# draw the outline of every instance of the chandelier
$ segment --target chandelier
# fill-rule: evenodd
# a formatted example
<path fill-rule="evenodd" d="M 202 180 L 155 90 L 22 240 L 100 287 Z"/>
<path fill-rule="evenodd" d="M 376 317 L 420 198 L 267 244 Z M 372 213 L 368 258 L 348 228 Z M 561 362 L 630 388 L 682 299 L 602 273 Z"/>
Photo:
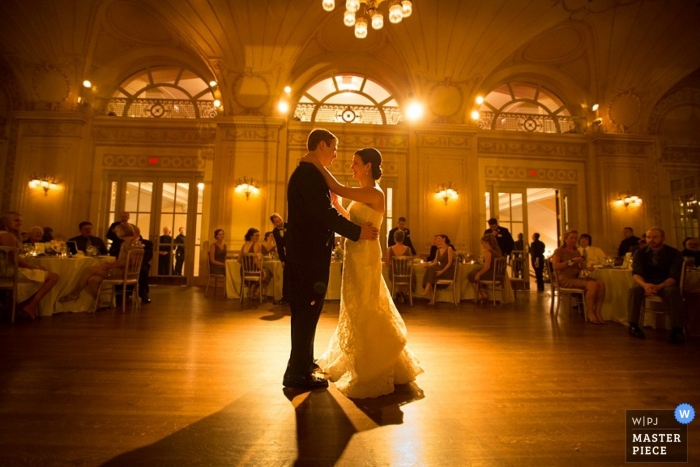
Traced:
<path fill-rule="evenodd" d="M 384 23 L 384 17 L 381 11 L 379 11 L 379 5 L 386 1 L 389 5 L 389 21 L 395 24 L 410 16 L 412 12 L 412 4 L 411 0 L 346 0 L 346 10 L 344 14 L 344 24 L 349 27 L 355 26 L 355 36 L 361 39 L 366 38 L 368 30 L 367 25 L 368 18 L 371 22 L 372 28 L 376 30 L 381 29 Z M 335 0 L 322 0 L 322 7 L 327 11 L 332 11 L 335 7 Z"/>

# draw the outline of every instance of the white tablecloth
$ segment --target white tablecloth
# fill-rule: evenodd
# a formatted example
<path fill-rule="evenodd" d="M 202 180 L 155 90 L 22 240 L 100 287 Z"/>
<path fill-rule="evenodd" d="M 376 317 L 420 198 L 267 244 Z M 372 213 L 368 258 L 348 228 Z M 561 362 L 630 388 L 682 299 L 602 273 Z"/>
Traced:
<path fill-rule="evenodd" d="M 39 309 L 40 315 L 49 315 L 64 312 L 81 312 L 92 311 L 94 306 L 94 299 L 87 290 L 83 290 L 78 300 L 64 303 L 59 303 L 58 299 L 72 291 L 78 281 L 81 271 L 100 264 L 105 261 L 110 262 L 116 261 L 116 258 L 110 256 L 98 257 L 91 257 L 77 256 L 66 258 L 55 256 L 49 257 L 29 257 L 25 258 L 28 262 L 45 267 L 48 271 L 56 273 L 59 277 L 59 281 L 40 302 Z"/>
<path fill-rule="evenodd" d="M 270 296 L 279 301 L 283 295 L 283 269 L 280 260 L 264 259 L 263 263 L 265 267 L 273 271 L 273 277 L 266 289 L 266 296 Z M 236 260 L 226 260 L 226 294 L 227 298 L 240 299 L 240 294 L 241 277 L 240 270 L 240 263 Z M 340 298 L 341 276 L 341 271 L 342 263 L 333 261 L 330 266 L 330 275 L 328 288 L 326 296 L 326 300 L 336 300 Z"/>
<path fill-rule="evenodd" d="M 470 272 L 481 265 L 468 263 L 466 264 L 459 264 L 458 275 L 457 279 L 458 283 L 457 298 L 459 301 L 464 300 L 474 300 L 476 296 L 474 289 L 468 278 Z M 423 288 L 422 283 L 426 269 L 423 263 L 414 262 L 412 270 L 415 278 L 413 297 L 422 297 Z M 503 303 L 509 303 L 514 301 L 514 295 L 510 279 L 506 274 L 502 300 Z M 453 297 L 451 288 L 438 288 L 436 295 L 436 301 L 445 302 L 453 302 Z M 391 291 L 391 279 L 386 265 L 383 265 L 383 275 L 388 287 Z M 497 300 L 502 299 L 498 295 Z"/>

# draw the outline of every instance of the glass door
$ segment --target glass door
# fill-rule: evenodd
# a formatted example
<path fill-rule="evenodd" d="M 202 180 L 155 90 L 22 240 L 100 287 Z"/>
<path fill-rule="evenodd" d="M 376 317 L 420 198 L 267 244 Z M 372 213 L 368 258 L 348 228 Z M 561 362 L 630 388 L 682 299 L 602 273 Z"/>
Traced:
<path fill-rule="evenodd" d="M 194 176 L 165 176 L 137 177 L 126 175 L 116 175 L 111 177 L 110 220 L 118 218 L 122 212 L 129 212 L 130 222 L 140 227 L 142 238 L 151 240 L 154 245 L 154 253 L 151 265 L 151 283 L 163 284 L 184 285 L 188 283 L 188 278 L 199 275 L 199 248 L 201 241 L 201 228 L 203 184 Z"/>

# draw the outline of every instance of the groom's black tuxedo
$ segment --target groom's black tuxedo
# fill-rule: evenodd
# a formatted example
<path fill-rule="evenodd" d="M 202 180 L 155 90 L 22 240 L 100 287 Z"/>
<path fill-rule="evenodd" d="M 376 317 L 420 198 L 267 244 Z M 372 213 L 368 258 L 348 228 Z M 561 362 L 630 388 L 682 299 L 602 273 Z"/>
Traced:
<path fill-rule="evenodd" d="M 349 221 L 339 214 L 332 205 L 328 188 L 323 177 L 317 168 L 311 163 L 303 162 L 292 173 L 287 189 L 288 211 L 288 230 L 286 236 L 286 267 L 290 268 L 290 293 L 292 346 L 286 376 L 305 376 L 309 374 L 313 365 L 315 331 L 325 297 L 329 276 L 331 252 L 334 246 L 334 231 L 355 242 L 360 238 L 361 227 Z"/>

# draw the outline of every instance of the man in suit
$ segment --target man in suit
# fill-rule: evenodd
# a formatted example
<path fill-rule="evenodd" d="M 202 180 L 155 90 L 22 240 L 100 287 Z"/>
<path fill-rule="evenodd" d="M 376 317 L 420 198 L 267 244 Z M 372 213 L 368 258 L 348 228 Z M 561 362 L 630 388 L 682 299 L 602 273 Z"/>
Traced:
<path fill-rule="evenodd" d="M 120 224 L 129 224 L 130 214 L 127 212 L 122 212 L 120 215 L 120 220 L 115 222 L 111 224 L 107 231 L 106 238 L 111 240 L 111 244 L 109 248 L 109 255 L 111 256 L 118 257 L 120 251 L 121 245 L 123 242 L 117 234 L 116 229 Z"/>
<path fill-rule="evenodd" d="M 278 213 L 274 213 L 269 217 L 275 227 L 273 230 L 273 237 L 274 237 L 278 255 L 283 269 L 283 288 L 281 300 L 273 302 L 274 305 L 285 305 L 289 304 L 289 287 L 290 285 L 289 270 L 286 266 L 286 238 L 285 236 L 288 229 L 288 225 Z"/>
<path fill-rule="evenodd" d="M 623 230 L 623 234 L 624 238 L 621 242 L 618 249 L 618 257 L 624 257 L 626 253 L 631 251 L 636 252 L 640 238 L 634 235 L 633 227 L 625 227 Z"/>
<path fill-rule="evenodd" d="M 495 236 L 500 249 L 504 256 L 509 256 L 513 250 L 514 246 L 514 241 L 512 236 L 508 229 L 498 225 L 497 219 L 493 218 L 488 220 L 489 228 L 485 230 L 484 235 L 491 234 Z"/>
<path fill-rule="evenodd" d="M 159 238 L 158 275 L 167 276 L 173 274 L 173 259 L 172 255 L 173 249 L 173 239 L 169 227 L 165 226 L 163 229 L 163 234 Z"/>
<path fill-rule="evenodd" d="M 535 233 L 531 236 L 533 241 L 530 246 L 530 253 L 532 265 L 535 272 L 537 288 L 537 292 L 544 292 L 544 279 L 543 275 L 545 256 L 544 257 L 545 249 L 545 245 L 540 239 L 540 233 Z"/>
<path fill-rule="evenodd" d="M 632 273 L 635 284 L 628 290 L 628 310 L 629 334 L 633 337 L 643 339 L 645 335 L 642 329 L 644 323 L 640 323 L 640 310 L 645 297 L 652 296 L 658 296 L 664 301 L 669 311 L 672 323 L 672 332 L 668 342 L 675 344 L 683 344 L 685 340 L 683 328 L 684 322 L 684 307 L 679 286 L 683 265 L 683 257 L 677 249 L 665 244 L 665 233 L 660 227 L 652 227 L 646 233 L 647 247 L 637 250 L 634 255 Z"/>
<path fill-rule="evenodd" d="M 177 246 L 175 252 L 175 263 L 174 274 L 180 276 L 182 275 L 182 273 L 185 257 L 185 249 L 186 237 L 184 233 L 184 227 L 179 227 L 179 234 L 175 238 L 174 242 Z"/>
<path fill-rule="evenodd" d="M 290 356 L 283 380 L 284 387 L 308 389 L 328 387 L 328 381 L 314 373 L 319 368 L 314 362 L 314 343 L 316 327 L 324 302 L 330 271 L 331 252 L 334 245 L 334 231 L 353 241 L 361 239 L 376 239 L 379 231 L 370 224 L 356 225 L 339 214 L 332 205 L 330 193 L 323 177 L 313 163 L 301 162 L 291 175 L 287 191 L 289 223 L 286 239 L 286 267 L 290 268 L 291 342 Z M 309 134 L 307 142 L 308 158 L 315 159 L 328 168 L 336 156 L 337 138 L 327 130 L 315 129 Z"/>
<path fill-rule="evenodd" d="M 404 231 L 404 245 L 410 248 L 412 255 L 416 256 L 416 251 L 412 243 L 410 235 L 410 230 L 405 227 L 406 223 L 406 217 L 399 217 L 397 226 L 390 230 L 388 236 L 388 247 L 395 245 L 394 233 L 398 230 Z"/>
<path fill-rule="evenodd" d="M 69 239 L 68 242 L 75 242 L 77 249 L 86 253 L 89 246 L 95 247 L 100 255 L 107 255 L 108 250 L 103 240 L 98 237 L 92 235 L 92 230 L 93 226 L 91 222 L 87 221 L 84 221 L 79 224 L 80 235 Z M 71 253 L 76 255 L 77 251 Z"/>
<path fill-rule="evenodd" d="M 140 236 L 140 240 L 144 247 L 144 255 L 139 275 L 138 281 L 139 295 L 143 304 L 151 304 L 149 282 L 148 278 L 150 274 L 151 264 L 154 253 L 154 244 L 149 240 L 143 238 L 143 236 Z"/>

